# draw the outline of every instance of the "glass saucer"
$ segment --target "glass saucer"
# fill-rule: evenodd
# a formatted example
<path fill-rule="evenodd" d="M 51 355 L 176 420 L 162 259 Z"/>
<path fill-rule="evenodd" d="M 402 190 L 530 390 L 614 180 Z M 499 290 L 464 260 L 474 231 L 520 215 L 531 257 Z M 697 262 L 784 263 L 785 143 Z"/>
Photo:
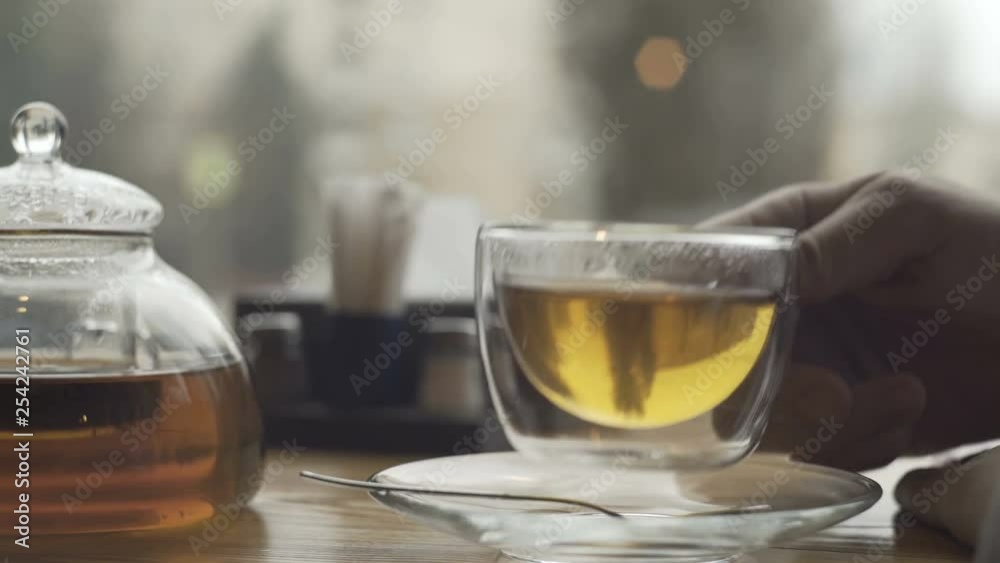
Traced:
<path fill-rule="evenodd" d="M 479 544 L 499 549 L 516 560 L 569 563 L 725 561 L 742 553 L 811 534 L 866 510 L 882 496 L 880 485 L 855 473 L 794 462 L 778 455 L 758 454 L 727 468 L 701 472 L 667 472 L 631 467 L 629 458 L 622 456 L 607 468 L 543 463 L 512 452 L 435 458 L 399 465 L 372 475 L 371 482 L 420 487 L 562 497 L 588 501 L 626 515 L 623 520 L 588 510 L 549 503 L 439 496 L 434 494 L 371 492 L 377 502 L 435 528 Z"/>

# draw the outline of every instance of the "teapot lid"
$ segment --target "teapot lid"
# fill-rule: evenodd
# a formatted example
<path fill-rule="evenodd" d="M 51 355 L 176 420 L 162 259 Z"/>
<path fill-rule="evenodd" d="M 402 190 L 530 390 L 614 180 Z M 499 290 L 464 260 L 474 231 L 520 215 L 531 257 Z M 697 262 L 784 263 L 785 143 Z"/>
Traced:
<path fill-rule="evenodd" d="M 88 232 L 148 233 L 162 220 L 163 210 L 158 201 L 140 188 L 119 178 L 99 172 L 75 167 L 63 160 L 59 151 L 68 126 L 66 119 L 56 107 L 44 102 L 31 102 L 17 110 L 11 121 L 11 142 L 18 155 L 17 161 L 0 169 L 0 232 L 80 231 Z"/>

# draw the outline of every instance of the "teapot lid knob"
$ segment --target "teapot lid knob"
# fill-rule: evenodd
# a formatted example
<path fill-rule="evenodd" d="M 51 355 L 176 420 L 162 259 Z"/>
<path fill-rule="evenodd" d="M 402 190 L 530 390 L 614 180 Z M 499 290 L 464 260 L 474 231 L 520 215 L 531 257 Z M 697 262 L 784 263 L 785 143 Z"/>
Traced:
<path fill-rule="evenodd" d="M 36 160 L 48 160 L 59 159 L 59 151 L 64 137 L 68 128 L 67 120 L 60 110 L 51 104 L 45 102 L 36 101 L 27 104 L 18 109 L 11 120 L 11 141 L 14 148 L 20 158 Z"/>

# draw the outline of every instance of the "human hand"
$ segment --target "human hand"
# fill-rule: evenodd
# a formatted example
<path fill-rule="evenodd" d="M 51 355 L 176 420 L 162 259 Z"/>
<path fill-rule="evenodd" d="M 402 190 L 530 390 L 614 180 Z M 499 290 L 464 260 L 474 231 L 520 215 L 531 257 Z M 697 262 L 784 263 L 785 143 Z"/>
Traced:
<path fill-rule="evenodd" d="M 985 528 L 984 523 L 990 510 L 1000 510 L 1000 506 L 991 506 L 993 499 L 1000 500 L 998 485 L 1000 481 L 1000 446 L 964 461 L 948 464 L 939 467 L 916 470 L 905 475 L 895 489 L 895 496 L 905 514 L 908 512 L 927 525 L 945 530 L 960 541 L 969 545 L 976 545 L 978 535 L 983 540 L 978 547 L 982 551 L 992 548 L 986 541 L 995 537 L 1000 530 Z M 1000 553 L 995 553 L 992 559 L 981 552 L 982 561 L 996 561 Z"/>
<path fill-rule="evenodd" d="M 808 183 L 783 188 L 734 211 L 708 221 L 705 226 L 780 226 L 800 230 L 797 254 L 801 318 L 792 357 L 763 447 L 793 451 L 805 460 L 859 470 L 882 465 L 903 454 L 928 452 L 1000 436 L 1000 376 L 993 367 L 1000 341 L 1000 204 L 936 180 L 917 180 L 890 174 L 877 174 L 838 184 Z M 818 448 L 802 449 L 813 437 L 821 438 Z"/>

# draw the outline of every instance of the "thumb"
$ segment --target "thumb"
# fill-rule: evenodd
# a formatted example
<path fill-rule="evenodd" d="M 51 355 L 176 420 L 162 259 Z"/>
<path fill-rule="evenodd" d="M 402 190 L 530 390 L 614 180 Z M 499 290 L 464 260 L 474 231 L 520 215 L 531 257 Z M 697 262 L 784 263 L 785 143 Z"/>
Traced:
<path fill-rule="evenodd" d="M 928 189 L 905 177 L 881 173 L 861 177 L 846 183 L 834 184 L 818 182 L 794 185 L 775 191 L 744 207 L 704 222 L 702 226 L 710 228 L 730 225 L 793 228 L 799 230 L 797 258 L 800 299 L 804 304 L 815 303 L 889 279 L 910 260 L 929 252 L 940 239 L 942 230 L 931 228 L 940 206 L 931 201 Z"/>
<path fill-rule="evenodd" d="M 800 234 L 797 253 L 801 296 L 804 302 L 817 302 L 891 280 L 913 260 L 928 254 L 938 245 L 943 230 L 932 228 L 935 214 L 941 211 L 929 201 L 926 190 L 908 179 L 883 174 L 862 187 L 831 213 Z"/>

